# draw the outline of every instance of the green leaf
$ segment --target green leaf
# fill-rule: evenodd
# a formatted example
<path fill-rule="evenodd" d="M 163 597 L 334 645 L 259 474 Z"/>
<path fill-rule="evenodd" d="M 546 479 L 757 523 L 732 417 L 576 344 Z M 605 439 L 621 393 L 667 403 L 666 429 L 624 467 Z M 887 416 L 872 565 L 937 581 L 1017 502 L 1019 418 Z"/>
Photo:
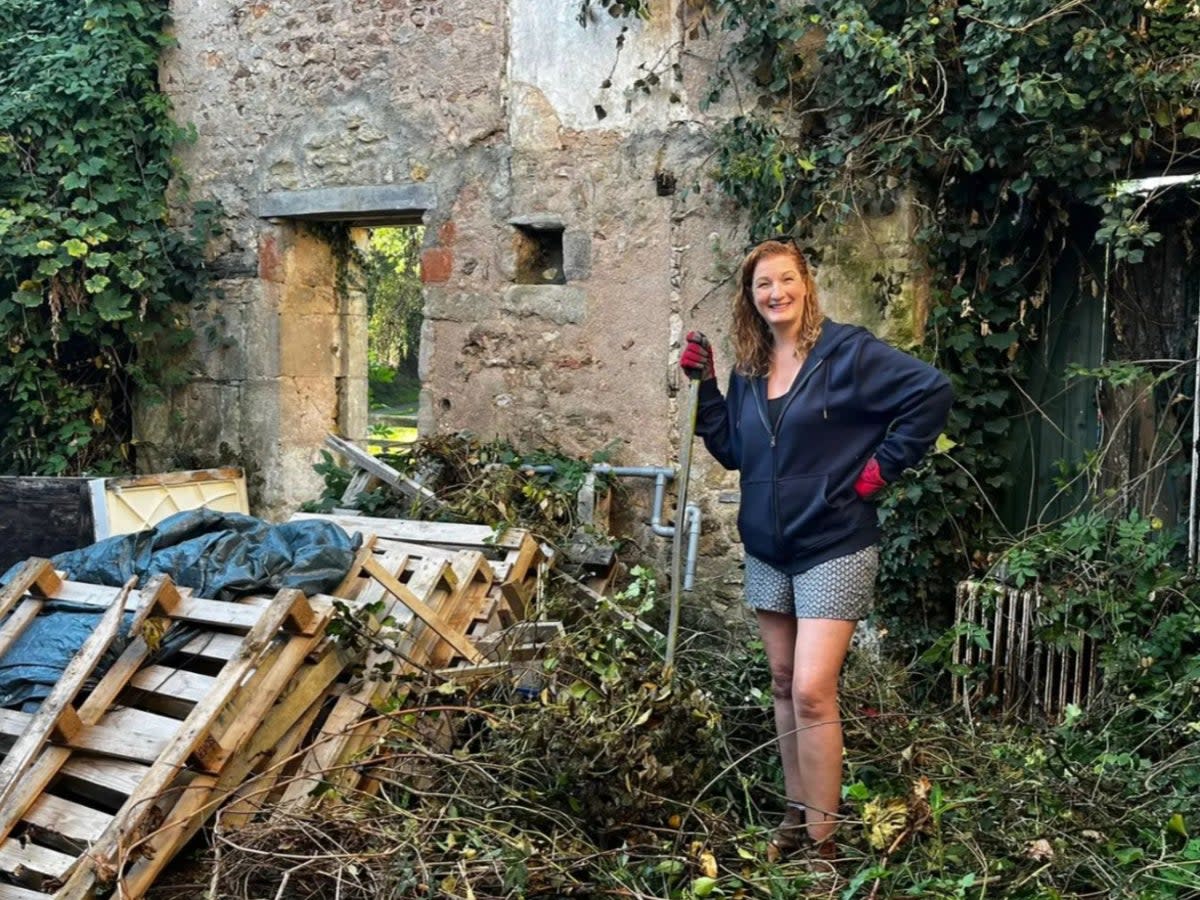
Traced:
<path fill-rule="evenodd" d="M 69 255 L 74 258 L 81 258 L 87 255 L 89 251 L 89 247 L 84 241 L 74 238 L 64 242 L 62 246 L 64 247 Z"/>
<path fill-rule="evenodd" d="M 1186 838 L 1188 834 L 1183 815 L 1179 813 L 1174 813 L 1168 820 L 1165 826 L 1166 831 L 1177 835 Z"/>
<path fill-rule="evenodd" d="M 113 291 L 106 291 L 94 298 L 93 307 L 102 320 L 109 322 L 115 322 L 124 320 L 133 316 L 133 310 L 129 308 L 129 296 Z"/>
<path fill-rule="evenodd" d="M 98 273 L 88 278 L 84 283 L 86 290 L 92 294 L 98 294 L 105 290 L 109 285 L 111 280 L 108 276 Z"/>
<path fill-rule="evenodd" d="M 1186 124 L 1183 129 L 1183 134 L 1190 138 L 1200 138 L 1200 121 L 1193 121 Z"/>

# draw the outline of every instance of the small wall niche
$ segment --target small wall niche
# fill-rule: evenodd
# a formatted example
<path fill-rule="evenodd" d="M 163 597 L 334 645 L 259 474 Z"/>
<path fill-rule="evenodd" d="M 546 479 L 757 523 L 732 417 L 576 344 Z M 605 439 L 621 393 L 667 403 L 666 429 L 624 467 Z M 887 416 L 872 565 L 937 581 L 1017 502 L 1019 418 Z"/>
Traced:
<path fill-rule="evenodd" d="M 525 217 L 509 221 L 514 227 L 514 246 L 515 256 L 514 279 L 517 284 L 552 285 L 562 285 L 567 283 L 564 264 L 564 222 L 552 217 Z"/>

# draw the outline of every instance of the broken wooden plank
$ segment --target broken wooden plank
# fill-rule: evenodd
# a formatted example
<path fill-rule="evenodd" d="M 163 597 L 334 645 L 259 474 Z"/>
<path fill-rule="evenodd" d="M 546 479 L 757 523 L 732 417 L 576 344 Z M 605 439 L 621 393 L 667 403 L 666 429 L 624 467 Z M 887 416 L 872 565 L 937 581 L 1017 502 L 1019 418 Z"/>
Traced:
<path fill-rule="evenodd" d="M 111 815 L 76 802 L 42 792 L 26 812 L 23 821 L 38 828 L 45 833 L 62 839 L 69 845 L 81 844 L 86 845 L 96 840 L 113 820 Z"/>
<path fill-rule="evenodd" d="M 126 600 L 137 579 L 132 577 L 115 596 L 109 608 L 81 648 L 74 656 L 31 720 L 25 733 L 8 752 L 0 766 L 0 810 L 8 807 L 11 796 L 20 788 L 20 781 L 34 763 L 43 744 L 47 742 L 64 718 L 72 722 L 72 730 L 77 732 L 81 724 L 73 707 L 67 712 L 84 683 L 118 634 L 124 613 Z"/>
<path fill-rule="evenodd" d="M 343 455 L 348 462 L 394 488 L 424 508 L 432 510 L 440 509 L 443 505 L 432 491 L 346 440 L 336 435 L 328 434 L 325 441 L 326 445 Z"/>
<path fill-rule="evenodd" d="M 0 883 L 0 900 L 50 900 L 51 895 L 46 894 L 14 885 Z"/>
<path fill-rule="evenodd" d="M 0 843 L 0 871 L 9 872 L 19 880 L 25 880 L 27 874 L 33 874 L 40 878 L 61 879 L 66 873 L 74 862 L 75 857 L 37 844 L 27 840 L 8 839 Z"/>
<path fill-rule="evenodd" d="M 375 534 L 380 537 L 422 544 L 444 545 L 456 549 L 478 549 L 484 547 L 494 547 L 506 550 L 521 550 L 523 539 L 529 534 L 524 529 L 506 528 L 499 531 L 484 525 L 444 523 L 419 520 L 303 513 L 294 513 L 289 521 L 319 520 L 333 522 L 349 533 Z"/>
<path fill-rule="evenodd" d="M 359 468 L 352 477 L 341 497 L 341 504 L 352 507 L 358 502 L 359 496 L 368 492 L 373 489 L 374 483 L 378 483 L 379 479 L 372 473 Z"/>
<path fill-rule="evenodd" d="M 226 662 L 237 652 L 241 644 L 241 635 L 222 632 L 207 632 L 196 637 L 186 643 L 179 651 L 179 659 L 191 659 Z"/>

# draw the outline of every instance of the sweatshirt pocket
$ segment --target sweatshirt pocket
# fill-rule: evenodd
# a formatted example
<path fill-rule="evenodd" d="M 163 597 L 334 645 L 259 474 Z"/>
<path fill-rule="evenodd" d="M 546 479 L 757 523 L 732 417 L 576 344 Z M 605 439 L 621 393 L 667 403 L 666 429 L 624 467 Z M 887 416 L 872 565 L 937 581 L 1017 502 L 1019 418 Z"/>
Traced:
<path fill-rule="evenodd" d="M 827 496 L 828 474 L 782 478 L 778 483 L 778 507 L 779 527 L 784 545 L 793 550 L 803 550 L 824 545 L 831 539 L 828 528 L 832 506 Z"/>
<path fill-rule="evenodd" d="M 770 480 L 760 481 L 741 480 L 741 495 L 737 520 L 739 533 L 746 550 L 755 556 L 771 558 L 775 555 L 778 540 L 776 528 L 775 505 L 773 495 L 773 484 Z"/>

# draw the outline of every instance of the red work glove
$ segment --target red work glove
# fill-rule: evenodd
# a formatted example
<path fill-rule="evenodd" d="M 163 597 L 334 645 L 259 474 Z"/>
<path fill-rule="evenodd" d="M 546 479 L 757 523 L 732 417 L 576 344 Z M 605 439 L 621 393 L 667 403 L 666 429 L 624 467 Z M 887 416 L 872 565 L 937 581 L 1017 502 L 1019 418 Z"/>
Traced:
<path fill-rule="evenodd" d="M 869 499 L 884 487 L 887 483 L 880 474 L 880 468 L 876 459 L 872 457 L 859 475 L 854 486 L 856 492 L 862 500 Z"/>
<path fill-rule="evenodd" d="M 715 367 L 712 349 L 710 343 L 702 333 L 695 331 L 691 331 L 686 335 L 684 348 L 680 355 L 679 364 L 689 378 L 694 378 L 702 381 L 715 378 Z"/>

